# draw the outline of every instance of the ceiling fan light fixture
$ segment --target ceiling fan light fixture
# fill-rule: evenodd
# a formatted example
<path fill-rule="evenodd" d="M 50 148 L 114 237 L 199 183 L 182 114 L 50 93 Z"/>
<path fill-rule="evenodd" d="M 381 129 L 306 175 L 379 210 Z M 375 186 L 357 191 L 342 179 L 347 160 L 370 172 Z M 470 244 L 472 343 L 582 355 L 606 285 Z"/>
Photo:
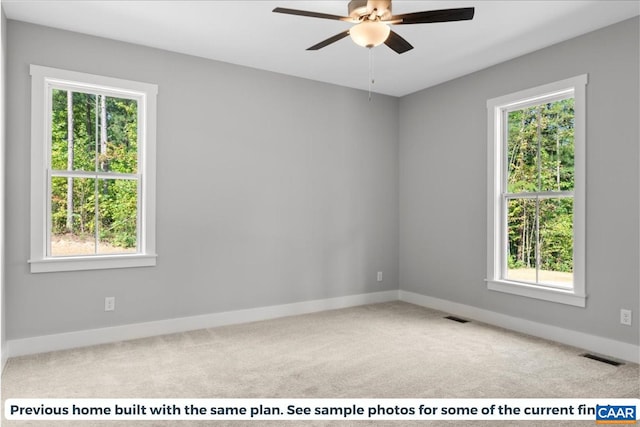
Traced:
<path fill-rule="evenodd" d="M 389 36 L 391 30 L 388 25 L 380 21 L 374 21 L 366 19 L 354 26 L 350 29 L 349 33 L 353 41 L 357 44 L 364 47 L 371 48 L 379 45 L 385 42 Z"/>

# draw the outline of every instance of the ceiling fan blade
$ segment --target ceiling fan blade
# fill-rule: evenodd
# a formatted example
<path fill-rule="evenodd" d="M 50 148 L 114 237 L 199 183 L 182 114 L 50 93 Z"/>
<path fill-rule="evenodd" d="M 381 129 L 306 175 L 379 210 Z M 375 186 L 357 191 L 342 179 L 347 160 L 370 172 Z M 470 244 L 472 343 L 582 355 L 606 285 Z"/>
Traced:
<path fill-rule="evenodd" d="M 339 40 L 340 40 L 348 35 L 349 35 L 349 30 L 345 30 L 347 31 L 342 32 L 331 37 L 317 44 L 306 49 L 307 50 L 318 50 Z"/>
<path fill-rule="evenodd" d="M 320 18 L 324 19 L 339 20 L 343 21 L 352 22 L 353 18 L 349 17 L 345 17 L 336 15 L 321 13 L 309 11 L 276 7 L 272 12 L 287 14 L 302 16 Z"/>
<path fill-rule="evenodd" d="M 396 52 L 396 53 L 401 54 L 410 50 L 413 49 L 413 46 L 403 38 L 395 32 L 391 31 L 388 38 L 384 43 L 390 48 Z"/>
<path fill-rule="evenodd" d="M 473 19 L 474 14 L 474 10 L 473 6 L 468 8 L 445 9 L 439 10 L 427 11 L 410 13 L 392 16 L 389 20 L 392 21 L 398 20 L 401 22 L 392 22 L 397 25 L 410 24 L 418 24 L 469 20 Z"/>

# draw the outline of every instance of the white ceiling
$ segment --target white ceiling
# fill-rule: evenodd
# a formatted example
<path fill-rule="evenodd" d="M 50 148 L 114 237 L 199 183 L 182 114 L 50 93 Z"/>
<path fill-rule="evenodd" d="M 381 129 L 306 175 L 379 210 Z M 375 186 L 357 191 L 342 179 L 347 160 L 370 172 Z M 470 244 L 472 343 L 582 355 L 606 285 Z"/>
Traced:
<path fill-rule="evenodd" d="M 318 51 L 305 51 L 308 47 L 348 28 L 350 24 L 345 22 L 273 13 L 276 6 L 347 16 L 347 1 L 119 1 L 1 0 L 7 18 L 139 44 L 359 89 L 368 89 L 369 50 L 356 45 L 347 37 Z M 640 14 L 640 1 L 560 1 L 461 1 L 424 1 L 394 0 L 393 14 L 461 7 L 475 7 L 475 18 L 471 21 L 396 26 L 392 29 L 410 42 L 415 48 L 400 56 L 383 45 L 373 49 L 374 92 L 397 96 L 402 96 Z"/>

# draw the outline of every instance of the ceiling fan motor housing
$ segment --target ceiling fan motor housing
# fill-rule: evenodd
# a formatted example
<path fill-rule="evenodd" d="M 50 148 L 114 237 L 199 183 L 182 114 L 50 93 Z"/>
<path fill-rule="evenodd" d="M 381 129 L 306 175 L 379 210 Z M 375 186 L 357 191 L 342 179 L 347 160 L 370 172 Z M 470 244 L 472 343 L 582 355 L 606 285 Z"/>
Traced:
<path fill-rule="evenodd" d="M 370 15 L 375 10 L 379 18 L 383 20 L 388 19 L 392 16 L 391 7 L 391 0 L 351 0 L 348 5 L 349 16 L 355 19 L 359 19 L 360 17 Z"/>

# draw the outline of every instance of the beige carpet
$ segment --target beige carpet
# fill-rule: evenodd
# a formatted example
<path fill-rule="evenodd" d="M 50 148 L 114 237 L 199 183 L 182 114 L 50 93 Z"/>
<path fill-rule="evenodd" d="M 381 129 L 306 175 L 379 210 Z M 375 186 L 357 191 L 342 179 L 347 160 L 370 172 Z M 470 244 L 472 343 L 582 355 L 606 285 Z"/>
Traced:
<path fill-rule="evenodd" d="M 223 327 L 10 359 L 2 376 L 2 398 L 291 398 L 639 398 L 640 394 L 638 365 L 629 363 L 616 367 L 581 357 L 582 350 L 474 322 L 462 324 L 443 318 L 444 313 L 401 302 L 391 302 Z M 195 421 L 173 422 L 131 421 L 109 422 L 10 422 L 3 418 L 2 426 L 123 426 L 296 425 L 333 426 L 432 425 L 523 425 L 523 422 L 377 422 L 229 422 Z M 526 425 L 596 425 L 592 422 L 537 422 Z"/>

